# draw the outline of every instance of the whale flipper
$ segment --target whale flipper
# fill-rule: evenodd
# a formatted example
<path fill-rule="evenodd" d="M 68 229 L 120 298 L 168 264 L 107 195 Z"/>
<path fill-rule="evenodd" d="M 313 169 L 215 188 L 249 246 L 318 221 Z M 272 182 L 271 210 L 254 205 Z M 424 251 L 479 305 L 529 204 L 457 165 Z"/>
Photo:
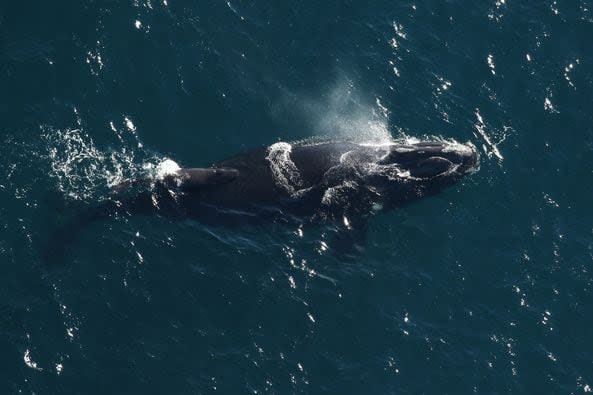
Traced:
<path fill-rule="evenodd" d="M 135 188 L 145 188 L 160 185 L 170 189 L 179 189 L 183 191 L 192 191 L 207 186 L 222 185 L 230 182 L 236 179 L 239 175 L 239 171 L 232 168 L 221 167 L 219 168 L 180 168 L 158 179 L 150 178 L 141 178 L 124 181 L 110 188 L 113 193 L 124 193 L 129 190 Z"/>

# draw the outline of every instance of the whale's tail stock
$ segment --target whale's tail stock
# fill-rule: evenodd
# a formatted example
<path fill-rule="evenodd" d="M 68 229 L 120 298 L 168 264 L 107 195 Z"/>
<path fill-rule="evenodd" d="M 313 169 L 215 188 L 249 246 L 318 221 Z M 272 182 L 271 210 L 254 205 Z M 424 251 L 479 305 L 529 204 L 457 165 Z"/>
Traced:
<path fill-rule="evenodd" d="M 103 222 L 132 215 L 147 215 L 154 214 L 156 210 L 151 193 L 147 192 L 141 192 L 136 195 L 124 198 L 115 194 L 98 202 L 92 203 L 66 200 L 63 196 L 58 198 L 52 198 L 50 203 L 53 209 L 49 210 L 53 215 L 45 220 L 45 227 L 47 234 L 42 242 L 41 253 L 42 263 L 52 265 L 64 262 L 67 255 L 68 248 L 77 242 L 85 230 L 100 222 Z"/>
<path fill-rule="evenodd" d="M 45 228 L 49 229 L 49 236 L 45 241 L 42 253 L 42 260 L 47 263 L 64 261 L 68 246 L 73 245 L 85 229 L 98 222 L 119 218 L 134 216 L 163 215 L 169 217 L 175 217 L 182 216 L 181 207 L 177 203 L 178 193 L 188 192 L 230 182 L 238 176 L 238 171 L 234 169 L 220 168 L 180 168 L 160 178 L 141 178 L 124 181 L 110 188 L 110 194 L 99 202 L 89 203 L 65 200 L 63 196 L 50 199 L 52 217 L 47 219 Z"/>
<path fill-rule="evenodd" d="M 68 248 L 76 242 L 81 235 L 84 229 L 95 223 L 106 219 L 117 213 L 117 204 L 113 201 L 108 201 L 102 202 L 98 205 L 90 205 L 77 202 L 72 202 L 57 202 L 52 210 L 53 216 L 47 220 L 45 226 L 47 233 L 41 245 L 41 260 L 43 264 L 48 265 L 63 263 L 67 255 Z"/>

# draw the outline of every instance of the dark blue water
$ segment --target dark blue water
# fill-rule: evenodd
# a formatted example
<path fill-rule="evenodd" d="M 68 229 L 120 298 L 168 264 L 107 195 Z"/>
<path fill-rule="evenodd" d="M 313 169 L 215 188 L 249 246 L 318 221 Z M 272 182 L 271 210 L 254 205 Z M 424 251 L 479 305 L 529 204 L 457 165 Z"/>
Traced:
<path fill-rule="evenodd" d="M 131 0 L 121 1 L 3 2 L 0 7 L 0 382 L 1 393 L 356 393 L 581 393 L 593 390 L 593 4 L 590 0 L 556 1 L 325 1 L 288 2 Z M 437 136 L 475 144 L 481 150 L 481 169 L 458 186 L 405 208 L 377 215 L 370 221 L 365 250 L 352 262 L 334 255 L 326 227 L 303 231 L 279 223 L 233 229 L 162 217 L 117 217 L 78 229 L 59 265 L 44 265 L 40 252 L 57 224 L 74 204 L 91 206 L 105 198 L 109 185 L 149 170 L 169 158 L 184 166 L 204 166 L 247 149 L 314 136 L 381 140 L 388 136 Z"/>

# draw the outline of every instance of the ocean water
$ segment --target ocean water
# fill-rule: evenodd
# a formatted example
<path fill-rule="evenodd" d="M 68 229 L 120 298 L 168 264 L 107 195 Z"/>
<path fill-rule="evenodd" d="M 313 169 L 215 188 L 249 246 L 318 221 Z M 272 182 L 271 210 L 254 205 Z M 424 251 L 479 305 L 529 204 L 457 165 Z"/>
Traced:
<path fill-rule="evenodd" d="M 1 2 L 0 20 L 0 393 L 169 393 L 173 394 L 244 393 L 398 394 L 403 393 L 522 393 L 579 394 L 593 391 L 593 2 L 588 0 L 388 1 L 304 1 L 300 2 L 131 0 L 117 1 Z M 364 251 L 348 262 L 333 253 L 324 226 L 303 232 L 280 223 L 234 229 L 161 217 L 116 217 L 75 230 L 58 265 L 45 265 L 40 253 L 56 226 L 77 205 L 92 206 L 104 200 L 110 185 L 175 162 L 183 166 L 203 166 L 251 148 L 316 136 L 376 141 L 388 138 L 436 136 L 474 144 L 481 152 L 481 170 L 440 194 L 371 218 Z"/>

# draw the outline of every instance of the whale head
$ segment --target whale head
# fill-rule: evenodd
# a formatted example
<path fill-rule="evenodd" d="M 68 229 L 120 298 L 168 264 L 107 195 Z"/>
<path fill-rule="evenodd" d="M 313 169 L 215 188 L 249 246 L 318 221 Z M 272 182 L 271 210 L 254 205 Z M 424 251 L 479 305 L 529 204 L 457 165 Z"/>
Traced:
<path fill-rule="evenodd" d="M 358 156 L 353 155 L 364 170 L 364 184 L 367 188 L 380 202 L 383 207 L 391 207 L 406 204 L 426 196 L 435 194 L 448 187 L 457 183 L 465 176 L 479 170 L 479 153 L 472 144 L 463 144 L 453 141 L 434 140 L 436 141 L 404 142 L 397 142 L 380 146 L 366 146 L 360 150 Z"/>
<path fill-rule="evenodd" d="M 396 166 L 401 172 L 409 174 L 410 178 L 417 179 L 428 180 L 441 177 L 455 178 L 476 171 L 479 163 L 479 156 L 477 151 L 473 145 L 454 142 L 442 141 L 425 141 L 409 144 L 395 144 L 390 146 L 385 156 L 378 161 L 378 165 L 387 165 Z"/>

